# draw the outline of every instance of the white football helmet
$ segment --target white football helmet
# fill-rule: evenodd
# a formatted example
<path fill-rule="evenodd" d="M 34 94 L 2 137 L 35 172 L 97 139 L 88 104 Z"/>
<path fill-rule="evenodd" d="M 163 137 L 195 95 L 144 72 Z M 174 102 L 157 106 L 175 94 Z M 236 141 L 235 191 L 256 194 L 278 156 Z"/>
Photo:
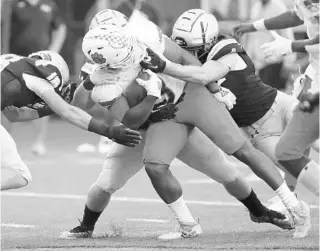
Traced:
<path fill-rule="evenodd" d="M 216 41 L 219 33 L 219 28 L 218 23 L 215 17 L 210 13 L 200 9 L 192 9 L 183 13 L 177 20 L 174 25 L 171 38 L 182 47 L 189 51 L 193 52 L 197 54 L 201 51 L 202 52 L 209 50 Z"/>
<path fill-rule="evenodd" d="M 123 27 L 127 24 L 128 20 L 128 19 L 125 15 L 118 11 L 110 9 L 106 9 L 97 13 L 93 18 L 90 24 L 89 29 L 90 30 L 100 25 L 114 25 L 119 27 Z"/>
<path fill-rule="evenodd" d="M 69 72 L 69 68 L 66 62 L 61 55 L 53 51 L 43 50 L 44 51 L 39 51 L 31 54 L 27 57 L 34 58 L 36 58 L 49 61 L 51 62 L 51 64 L 58 68 L 59 72 L 60 71 L 62 78 L 62 83 L 66 83 L 69 79 L 70 75 Z"/>
<path fill-rule="evenodd" d="M 134 37 L 129 34 L 126 29 L 119 27 L 108 25 L 101 25 L 97 27 L 88 31 L 86 35 L 84 36 L 82 44 L 82 48 L 83 52 L 88 59 L 92 62 L 101 67 L 105 67 L 109 69 L 125 69 L 132 68 L 138 65 L 142 59 L 146 54 L 146 50 L 145 46 Z"/>

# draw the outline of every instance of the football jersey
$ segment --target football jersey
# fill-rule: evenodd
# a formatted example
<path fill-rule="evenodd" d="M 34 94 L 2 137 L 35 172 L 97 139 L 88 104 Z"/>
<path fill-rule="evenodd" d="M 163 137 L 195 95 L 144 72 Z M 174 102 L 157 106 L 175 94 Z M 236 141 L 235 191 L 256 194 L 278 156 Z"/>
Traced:
<path fill-rule="evenodd" d="M 236 97 L 236 104 L 229 112 L 239 127 L 245 127 L 250 125 L 262 118 L 271 107 L 277 95 L 277 90 L 271 86 L 265 85 L 259 77 L 255 73 L 255 68 L 253 63 L 246 53 L 243 48 L 234 38 L 221 35 L 218 38 L 218 42 L 213 46 L 207 56 L 207 60 L 211 60 L 220 61 L 228 65 L 231 69 L 225 77 L 217 82 L 222 86 L 229 89 Z M 229 64 L 227 60 L 222 61 L 229 56 Z M 236 63 L 241 66 L 238 70 Z M 244 67 L 241 67 L 243 63 Z"/>
<path fill-rule="evenodd" d="M 62 77 L 58 69 L 47 61 L 23 57 L 12 54 L 5 55 L 2 55 L 0 59 L 1 71 L 1 110 L 10 106 L 19 107 L 27 106 L 38 111 L 44 109 L 49 110 L 45 102 L 37 95 L 49 89 L 53 90 L 62 96 L 64 91 L 62 80 Z"/>

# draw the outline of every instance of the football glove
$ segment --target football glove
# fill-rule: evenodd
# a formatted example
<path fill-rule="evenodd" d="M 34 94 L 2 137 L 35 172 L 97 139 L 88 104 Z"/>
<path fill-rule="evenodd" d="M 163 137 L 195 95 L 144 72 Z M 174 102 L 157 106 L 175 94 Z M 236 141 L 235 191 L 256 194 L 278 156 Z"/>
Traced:
<path fill-rule="evenodd" d="M 144 72 L 148 73 L 149 77 L 150 76 L 148 80 L 143 80 L 139 78 L 136 79 L 137 83 L 141 86 L 145 88 L 147 92 L 147 95 L 153 96 L 159 99 L 161 96 L 162 82 L 160 78 L 154 73 L 149 70 L 145 70 Z"/>
<path fill-rule="evenodd" d="M 115 142 L 126 146 L 133 147 L 141 142 L 141 135 L 138 131 L 132 130 L 123 125 L 119 125 L 117 126 L 112 126 L 108 127 L 108 130 L 105 136 L 111 139 Z"/>
<path fill-rule="evenodd" d="M 220 91 L 213 94 L 214 96 L 219 102 L 224 104 L 228 110 L 231 110 L 234 106 L 236 103 L 236 96 L 228 89 L 223 87 L 219 87 L 221 88 Z"/>
<path fill-rule="evenodd" d="M 271 31 L 271 33 L 273 36 L 275 40 L 274 40 L 271 42 L 266 43 L 261 46 L 261 50 L 263 51 L 264 55 L 267 60 L 269 59 L 272 60 L 272 58 L 276 58 L 282 56 L 292 53 L 292 40 L 287 39 L 281 36 L 277 33 L 273 31 Z"/>
<path fill-rule="evenodd" d="M 145 57 L 143 59 L 140 63 L 141 67 L 145 68 L 143 69 L 148 69 L 156 73 L 160 73 L 163 72 L 166 66 L 166 61 L 163 60 L 159 55 L 149 48 L 147 48 L 147 54 L 149 54 Z"/>

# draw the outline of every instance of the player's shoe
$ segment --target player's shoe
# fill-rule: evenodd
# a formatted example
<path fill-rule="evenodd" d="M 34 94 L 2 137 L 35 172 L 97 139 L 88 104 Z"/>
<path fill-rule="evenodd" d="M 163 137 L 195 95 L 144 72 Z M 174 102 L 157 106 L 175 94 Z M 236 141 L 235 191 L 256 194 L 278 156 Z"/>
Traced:
<path fill-rule="evenodd" d="M 85 226 L 81 223 L 80 225 L 74 228 L 69 231 L 67 231 L 63 232 L 60 236 L 60 238 L 67 239 L 84 238 L 91 238 L 93 233 L 94 227 L 89 227 Z"/>
<path fill-rule="evenodd" d="M 283 203 L 282 202 L 279 196 L 276 196 L 267 201 L 272 204 L 268 207 L 268 209 L 283 213 L 285 213 L 287 210 Z"/>
<path fill-rule="evenodd" d="M 46 147 L 42 144 L 41 144 L 37 143 L 39 144 L 34 144 L 32 147 L 32 153 L 35 155 L 42 156 L 46 154 L 47 152 L 47 151 Z"/>
<path fill-rule="evenodd" d="M 297 206 L 293 208 L 288 210 L 292 217 L 295 225 L 295 231 L 293 237 L 296 238 L 301 238 L 306 237 L 311 228 L 310 208 L 308 204 L 306 202 L 299 200 L 299 202 Z"/>
<path fill-rule="evenodd" d="M 180 228 L 179 231 L 175 232 L 173 232 L 161 235 L 157 238 L 160 240 L 172 240 L 186 238 L 193 238 L 197 236 L 202 234 L 202 229 L 198 221 L 197 223 L 187 224 L 180 224 Z"/>
<path fill-rule="evenodd" d="M 265 213 L 261 216 L 254 216 L 250 211 L 250 218 L 253 222 L 260 223 L 269 223 L 277 226 L 281 228 L 286 230 L 290 230 L 294 229 L 294 225 L 293 221 L 289 218 L 288 218 L 283 214 L 273 210 L 266 208 L 266 209 Z"/>

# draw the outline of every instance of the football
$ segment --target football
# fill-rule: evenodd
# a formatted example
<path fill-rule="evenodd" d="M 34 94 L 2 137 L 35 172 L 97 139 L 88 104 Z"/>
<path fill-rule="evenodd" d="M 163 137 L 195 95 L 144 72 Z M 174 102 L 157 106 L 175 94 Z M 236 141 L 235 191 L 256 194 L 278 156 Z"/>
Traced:
<path fill-rule="evenodd" d="M 133 80 L 131 84 L 128 86 L 124 92 L 124 95 L 127 99 L 128 103 L 130 107 L 136 106 L 138 104 L 146 97 L 147 93 L 144 87 L 140 86 L 136 81 L 137 80 Z M 143 72 L 139 74 L 137 78 L 139 78 L 144 80 L 148 80 L 150 78 L 149 74 Z"/>

